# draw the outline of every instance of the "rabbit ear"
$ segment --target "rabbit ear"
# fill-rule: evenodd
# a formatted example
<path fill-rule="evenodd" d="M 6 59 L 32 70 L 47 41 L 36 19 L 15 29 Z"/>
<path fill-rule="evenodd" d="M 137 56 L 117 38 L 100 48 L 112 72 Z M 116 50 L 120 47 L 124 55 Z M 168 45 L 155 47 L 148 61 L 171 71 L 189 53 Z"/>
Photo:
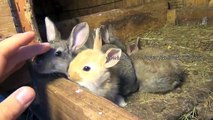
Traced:
<path fill-rule="evenodd" d="M 72 30 L 71 34 L 69 38 L 70 43 L 69 46 L 69 50 L 73 52 L 77 50 L 83 46 L 86 42 L 89 36 L 89 26 L 87 22 L 83 22 L 78 24 L 72 29 Z"/>
<path fill-rule="evenodd" d="M 107 58 L 106 62 L 105 63 L 105 67 L 108 68 L 112 67 L 117 64 L 120 60 L 122 51 L 120 50 L 122 49 L 115 48 L 111 48 L 108 50 L 107 51 L 105 54 Z"/>
<path fill-rule="evenodd" d="M 100 30 L 101 37 L 105 44 L 106 43 L 110 43 L 109 36 L 110 38 L 108 29 L 105 25 L 101 25 Z"/>
<path fill-rule="evenodd" d="M 100 34 L 100 28 L 97 28 L 95 31 L 95 38 L 93 46 L 93 49 L 100 50 L 101 50 L 102 44 L 102 40 Z"/>
<path fill-rule="evenodd" d="M 48 42 L 51 42 L 56 40 L 60 40 L 61 38 L 60 34 L 53 22 L 47 17 L 45 17 L 45 22 L 46 30 L 47 38 Z"/>
<path fill-rule="evenodd" d="M 128 45 L 127 48 L 127 54 L 130 55 L 135 52 L 139 51 L 139 44 L 140 38 L 138 37 L 135 43 L 131 45 Z"/>

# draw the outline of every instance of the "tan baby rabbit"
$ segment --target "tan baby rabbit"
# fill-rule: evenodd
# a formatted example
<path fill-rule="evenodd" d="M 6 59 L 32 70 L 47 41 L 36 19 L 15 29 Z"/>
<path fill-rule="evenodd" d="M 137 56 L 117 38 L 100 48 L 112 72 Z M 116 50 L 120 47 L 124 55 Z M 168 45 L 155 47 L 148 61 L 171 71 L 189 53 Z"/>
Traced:
<path fill-rule="evenodd" d="M 112 48 L 110 49 L 105 53 L 104 54 L 101 50 L 102 45 L 102 41 L 100 37 L 100 30 L 99 27 L 96 31 L 93 49 L 87 49 L 80 52 L 73 60 L 70 64 L 69 67 L 68 71 L 69 79 L 88 89 L 92 92 L 97 95 L 102 96 L 112 101 L 121 106 L 122 106 L 126 105 L 122 97 L 118 95 L 118 82 L 119 80 L 116 75 L 116 71 L 115 71 L 111 68 L 119 62 L 121 55 L 121 49 L 116 48 Z"/>
<path fill-rule="evenodd" d="M 138 49 L 138 45 L 139 39 L 137 39 L 136 43 L 130 51 L 130 47 L 128 47 L 128 53 L 130 56 L 134 64 L 135 69 L 137 78 L 140 82 L 140 90 L 145 92 L 158 93 L 165 93 L 170 91 L 174 89 L 179 85 L 181 84 L 184 78 L 184 74 L 183 70 L 180 66 L 179 62 L 176 60 L 171 58 L 170 60 L 169 56 L 170 54 L 160 49 L 154 48 L 144 48 L 141 50 Z M 164 59 L 163 58 L 163 57 L 168 57 Z"/>

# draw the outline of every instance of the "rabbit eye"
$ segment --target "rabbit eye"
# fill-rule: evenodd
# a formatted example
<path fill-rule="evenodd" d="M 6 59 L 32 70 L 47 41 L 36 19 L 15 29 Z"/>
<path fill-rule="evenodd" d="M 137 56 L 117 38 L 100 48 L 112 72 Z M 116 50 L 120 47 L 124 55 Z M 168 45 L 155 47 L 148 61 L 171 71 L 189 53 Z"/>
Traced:
<path fill-rule="evenodd" d="M 56 51 L 55 54 L 55 56 L 60 57 L 62 54 L 62 52 L 60 51 Z"/>
<path fill-rule="evenodd" d="M 90 71 L 91 68 L 88 66 L 86 66 L 82 69 L 85 71 Z"/>

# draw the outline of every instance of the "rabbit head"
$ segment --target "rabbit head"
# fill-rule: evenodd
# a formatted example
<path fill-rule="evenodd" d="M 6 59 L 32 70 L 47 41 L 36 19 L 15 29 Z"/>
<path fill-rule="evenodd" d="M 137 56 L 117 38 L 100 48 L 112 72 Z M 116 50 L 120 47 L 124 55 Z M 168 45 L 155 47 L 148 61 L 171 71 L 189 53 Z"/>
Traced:
<path fill-rule="evenodd" d="M 127 46 L 127 53 L 129 56 L 139 51 L 139 46 L 140 38 L 138 37 L 135 42 L 135 43 Z"/>
<path fill-rule="evenodd" d="M 102 45 L 102 41 L 99 34 L 100 34 L 100 28 L 96 29 L 96 34 L 94 42 L 93 49 L 87 49 L 79 53 L 71 62 L 69 66 L 68 72 L 69 76 L 70 79 L 91 90 L 92 91 L 94 91 L 96 87 L 100 86 L 108 77 L 109 79 L 109 73 L 108 68 L 110 68 L 117 64 L 119 61 L 121 54 L 121 50 L 116 48 L 112 48 L 110 49 L 105 53 L 104 54 L 101 50 Z"/>
<path fill-rule="evenodd" d="M 34 68 L 36 72 L 43 74 L 58 73 L 66 73 L 68 67 L 70 62 L 73 58 L 75 55 L 77 50 L 82 47 L 87 40 L 89 35 L 89 27 L 87 23 L 85 22 L 83 22 L 78 24 L 73 28 L 69 38 L 67 39 L 69 40 L 62 40 L 61 37 L 60 33 L 57 29 L 53 22 L 47 17 L 46 16 L 45 21 L 47 37 L 47 41 L 51 44 L 51 48 L 48 52 L 38 56 L 34 59 L 33 64 L 33 68 Z"/>
<path fill-rule="evenodd" d="M 108 44 L 117 46 L 119 48 L 124 52 L 126 52 L 126 47 L 125 45 L 117 36 L 113 35 L 112 30 L 112 26 L 110 25 L 101 25 L 100 28 L 100 32 L 102 39 L 104 43 L 104 44 Z"/>

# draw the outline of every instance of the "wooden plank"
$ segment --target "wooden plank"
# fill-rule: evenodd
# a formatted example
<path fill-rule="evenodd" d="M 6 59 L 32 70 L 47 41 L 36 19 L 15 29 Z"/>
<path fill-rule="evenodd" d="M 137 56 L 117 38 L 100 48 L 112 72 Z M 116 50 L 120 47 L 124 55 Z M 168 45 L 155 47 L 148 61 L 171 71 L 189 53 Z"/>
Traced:
<path fill-rule="evenodd" d="M 62 26 L 58 25 L 59 29 L 61 33 L 65 33 L 71 29 L 74 26 L 69 24 L 74 23 L 75 23 L 76 19 L 80 21 L 80 22 L 84 21 L 88 22 L 89 25 L 91 29 L 95 28 L 101 25 L 102 24 L 111 24 L 113 27 L 113 33 L 117 36 L 121 38 L 125 41 L 129 38 L 133 36 L 135 36 L 144 32 L 147 30 L 150 30 L 162 27 L 166 22 L 166 16 L 168 5 L 167 7 L 167 2 L 164 0 L 158 0 L 158 1 L 145 4 L 141 6 L 131 8 L 127 9 L 114 9 L 109 11 L 101 12 L 85 16 L 75 18 L 70 20 L 68 20 L 64 21 L 68 24 L 66 28 L 63 24 Z M 64 23 L 63 20 L 61 23 Z"/>
<path fill-rule="evenodd" d="M 37 43 L 39 39 L 40 42 L 40 35 L 38 34 L 37 25 L 35 21 L 31 4 L 29 0 L 14 0 L 17 10 L 19 18 L 22 28 L 23 31 L 34 31 L 36 33 L 36 37 L 35 38 L 31 44 Z"/>
<path fill-rule="evenodd" d="M 213 7 L 205 7 L 203 8 L 188 8 L 182 9 L 177 11 L 177 23 L 180 24 L 193 24 L 191 25 L 196 24 L 201 24 L 203 19 L 206 18 L 207 18 L 207 21 L 208 25 L 213 25 Z"/>
<path fill-rule="evenodd" d="M 208 6 L 209 0 L 185 0 L 186 7 L 207 7 Z"/>
<path fill-rule="evenodd" d="M 142 4 L 142 1 L 140 0 L 124 0 L 125 4 L 125 7 L 129 7 L 138 6 Z"/>
<path fill-rule="evenodd" d="M 177 12 L 176 14 L 176 9 L 171 9 L 173 10 L 168 10 L 167 15 L 167 24 L 171 25 L 175 25 L 176 24 L 176 20 L 177 14 L 176 16 Z"/>
<path fill-rule="evenodd" d="M 176 9 L 187 8 L 191 7 L 189 8 L 196 7 L 208 7 L 209 1 L 210 0 L 168 0 L 168 1 L 170 4 L 171 9 Z"/>
<path fill-rule="evenodd" d="M 16 33 L 15 24 L 14 26 L 13 19 L 11 13 L 10 8 L 8 4 L 8 1 L 6 0 L 0 0 L 0 12 L 1 10 L 0 19 L 0 40 L 5 38 L 9 36 L 11 36 Z"/>
<path fill-rule="evenodd" d="M 96 96 L 92 94 L 86 90 L 80 87 L 74 83 L 65 79 L 58 79 L 51 82 L 49 83 L 47 87 L 48 100 L 49 102 L 51 117 L 52 120 L 60 120 L 58 119 L 65 120 L 116 120 L 138 120 L 139 118 L 134 115 L 129 113 L 123 109 L 114 104 L 110 101 L 98 96 Z"/>
<path fill-rule="evenodd" d="M 77 17 L 81 16 L 95 13 L 100 12 L 107 11 L 107 10 L 123 8 L 139 6 L 139 5 L 147 3 L 152 3 L 158 0 L 91 0 L 93 1 L 78 0 L 66 1 L 68 0 L 52 1 L 46 1 L 38 0 L 33 2 L 37 4 L 35 8 L 40 9 L 38 13 L 39 15 L 52 16 L 53 14 L 58 14 L 57 15 L 61 19 L 68 19 L 72 17 Z M 48 5 L 48 6 L 45 5 L 49 4 Z M 56 13 L 61 13 L 59 14 Z"/>
<path fill-rule="evenodd" d="M 211 6 L 212 8 L 213 4 L 213 0 L 212 0 L 209 2 L 209 6 Z"/>
<path fill-rule="evenodd" d="M 45 89 L 47 92 L 47 99 L 46 99 L 49 104 L 50 109 L 45 109 L 49 111 L 50 111 L 51 118 L 54 120 L 62 119 L 65 120 L 82 120 L 86 119 L 91 120 L 97 119 L 96 120 L 102 119 L 117 120 L 138 120 L 139 118 L 127 112 L 123 109 L 115 105 L 111 102 L 105 99 L 98 96 L 96 96 L 84 90 L 82 90 L 79 94 L 75 91 L 81 89 L 80 87 L 73 83 L 64 79 L 57 79 L 59 80 L 54 80 L 48 84 L 47 89 Z M 36 23 L 31 19 L 34 17 L 33 15 L 30 7 L 28 1 L 16 0 L 15 0 L 18 10 L 21 23 L 22 26 L 24 31 L 33 30 L 37 29 L 36 28 Z M 26 70 L 22 71 L 21 70 L 22 75 L 26 72 L 27 72 L 26 76 L 30 74 Z M 28 77 L 24 76 L 29 79 L 29 75 Z M 42 112 L 47 112 L 45 111 L 39 111 Z M 12 78 L 14 79 L 14 75 Z M 41 100 L 42 102 L 42 97 Z"/>

